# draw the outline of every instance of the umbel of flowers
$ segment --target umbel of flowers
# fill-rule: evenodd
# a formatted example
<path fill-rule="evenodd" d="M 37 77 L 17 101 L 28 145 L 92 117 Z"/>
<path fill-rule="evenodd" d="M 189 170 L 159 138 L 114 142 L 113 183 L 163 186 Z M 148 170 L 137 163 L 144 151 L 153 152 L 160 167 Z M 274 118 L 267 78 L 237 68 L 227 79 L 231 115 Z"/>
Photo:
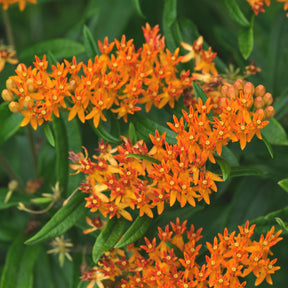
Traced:
<path fill-rule="evenodd" d="M 216 182 L 222 181 L 221 176 L 210 171 L 207 167 L 207 160 L 215 164 L 215 155 L 221 155 L 223 146 L 227 145 L 230 141 L 235 142 L 239 141 L 241 149 L 245 148 L 247 142 L 250 142 L 254 135 L 261 139 L 260 130 L 268 124 L 263 108 L 255 108 L 255 99 L 260 96 L 254 97 L 254 90 L 259 91 L 249 82 L 245 83 L 237 80 L 233 87 L 233 93 L 227 93 L 223 94 L 217 117 L 211 114 L 212 106 L 209 98 L 204 104 L 200 97 L 195 107 L 191 106 L 188 111 L 183 110 L 183 116 L 179 119 L 174 115 L 174 123 L 167 123 L 171 130 L 175 132 L 176 144 L 171 144 L 166 141 L 166 132 L 161 135 L 156 130 L 154 135 L 150 135 L 153 146 L 149 151 L 142 139 L 133 146 L 129 139 L 122 137 L 123 144 L 113 149 L 107 144 L 100 141 L 97 155 L 93 155 L 91 160 L 85 148 L 85 154 L 70 152 L 70 159 L 75 163 L 70 166 L 77 172 L 86 174 L 85 182 L 81 184 L 80 191 L 87 193 L 86 206 L 93 212 L 99 211 L 106 217 L 122 216 L 129 220 L 133 220 L 127 209 L 138 209 L 140 216 L 145 214 L 152 218 L 154 207 L 160 215 L 166 204 L 173 206 L 177 200 L 182 208 L 188 203 L 193 206 L 198 202 L 204 199 L 205 203 L 210 204 L 209 194 L 213 191 L 217 191 Z"/>
<path fill-rule="evenodd" d="M 10 5 L 17 3 L 19 4 L 19 8 L 22 12 L 24 10 L 26 6 L 26 2 L 31 2 L 29 3 L 36 4 L 37 2 L 37 0 L 0 0 L 0 5 L 2 4 L 3 6 L 1 7 L 5 10 L 7 10 Z"/>
<path fill-rule="evenodd" d="M 192 78 L 189 71 L 182 71 L 180 77 L 177 76 L 176 66 L 182 58 L 178 56 L 179 47 L 172 54 L 167 48 L 165 51 L 164 37 L 160 36 L 158 26 L 152 28 L 147 24 L 143 27 L 144 37 L 146 41 L 140 49 L 136 50 L 132 40 L 127 41 L 123 34 L 121 41 L 115 40 L 109 44 L 107 36 L 102 43 L 98 42 L 101 55 L 97 55 L 94 60 L 89 60 L 86 66 L 83 62 L 77 63 L 74 56 L 71 64 L 67 60 L 52 66 L 52 71 L 48 72 L 48 62 L 44 54 L 43 60 L 36 56 L 34 67 L 27 67 L 23 64 L 19 64 L 16 70 L 17 76 L 11 76 L 7 81 L 6 88 L 2 93 L 3 100 L 10 102 L 9 107 L 12 112 L 21 112 L 25 117 L 21 125 L 24 126 L 30 123 L 34 129 L 46 121 L 52 121 L 52 115 L 59 117 L 59 110 L 69 110 L 68 121 L 77 116 L 83 124 L 86 119 L 92 119 L 96 128 L 101 120 L 106 121 L 103 112 L 108 109 L 117 114 L 119 118 L 123 117 L 127 122 L 127 116 L 141 109 L 137 104 L 144 104 L 147 112 L 151 109 L 152 105 L 161 108 L 168 103 L 173 109 L 175 101 L 182 95 L 184 89 L 192 86 Z M 115 47 L 115 53 L 112 52 Z"/>
<path fill-rule="evenodd" d="M 126 251 L 119 249 L 114 249 L 106 253 L 101 259 L 96 266 L 83 274 L 82 279 L 89 282 L 87 288 L 94 287 L 95 283 L 101 288 L 113 286 L 124 288 L 144 287 L 155 288 L 188 288 L 192 287 L 203 288 L 209 287 L 220 288 L 236 288 L 245 287 L 247 283 L 241 279 L 252 273 L 256 276 L 255 287 L 266 280 L 269 284 L 273 284 L 271 275 L 281 267 L 275 265 L 277 259 L 271 259 L 271 247 L 281 240 L 280 234 L 281 230 L 276 233 L 274 227 L 265 235 L 261 235 L 259 241 L 250 239 L 254 232 L 255 225 L 249 226 L 248 220 L 244 227 L 238 226 L 239 233 L 234 232 L 229 233 L 227 228 L 214 239 L 213 243 L 205 242 L 208 250 L 205 256 L 205 261 L 199 263 L 199 256 L 203 255 L 199 241 L 202 237 L 201 233 L 202 228 L 196 230 L 192 224 L 190 228 L 186 227 L 187 220 L 181 224 L 178 217 L 176 222 L 166 226 L 164 230 L 158 227 L 158 237 L 150 240 L 145 237 L 146 244 L 139 247 L 132 245 L 128 246 Z"/>

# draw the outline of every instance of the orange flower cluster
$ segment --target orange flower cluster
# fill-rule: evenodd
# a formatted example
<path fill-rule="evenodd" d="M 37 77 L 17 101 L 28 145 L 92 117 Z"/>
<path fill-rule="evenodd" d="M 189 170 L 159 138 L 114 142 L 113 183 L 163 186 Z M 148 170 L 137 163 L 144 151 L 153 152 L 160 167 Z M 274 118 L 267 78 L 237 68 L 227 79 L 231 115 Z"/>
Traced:
<path fill-rule="evenodd" d="M 245 148 L 247 142 L 250 142 L 254 135 L 261 139 L 260 130 L 268 124 L 264 119 L 264 110 L 260 108 L 254 112 L 250 111 L 254 103 L 252 98 L 253 88 L 249 82 L 236 93 L 234 85 L 221 103 L 218 117 L 211 117 L 210 112 L 212 108 L 210 97 L 204 105 L 200 97 L 194 109 L 191 105 L 188 112 L 183 110 L 183 117 L 179 119 L 174 115 L 174 124 L 167 123 L 171 130 L 176 133 L 176 144 L 170 144 L 165 141 L 166 133 L 161 136 L 156 129 L 155 136 L 150 135 L 153 146 L 149 152 L 142 140 L 132 145 L 129 139 L 123 138 L 123 144 L 112 150 L 108 144 L 99 143 L 99 156 L 93 154 L 94 162 L 89 158 L 85 149 L 85 156 L 81 153 L 70 152 L 70 159 L 74 162 L 71 166 L 77 173 L 81 172 L 87 175 L 86 182 L 81 184 L 80 190 L 90 195 L 86 199 L 86 207 L 90 208 L 92 212 L 99 211 L 106 217 L 122 216 L 129 220 L 133 220 L 126 208 L 138 209 L 141 217 L 144 213 L 153 218 L 153 208 L 157 208 L 158 215 L 164 211 L 165 202 L 173 206 L 177 200 L 183 208 L 187 203 L 193 206 L 204 198 L 205 203 L 210 204 L 209 194 L 213 191 L 217 191 L 216 181 L 223 181 L 220 176 L 208 170 L 206 166 L 207 160 L 215 164 L 215 154 L 221 155 L 223 145 L 227 145 L 229 141 L 240 141 L 241 150 Z M 117 151 L 118 155 L 111 155 Z"/>
<path fill-rule="evenodd" d="M 31 2 L 29 3 L 36 4 L 37 2 L 37 0 L 0 0 L 0 4 L 4 5 L 3 6 L 3 9 L 6 10 L 7 10 L 9 6 L 18 2 L 19 2 L 19 8 L 22 12 L 24 10 L 26 6 L 26 2 Z"/>
<path fill-rule="evenodd" d="M 207 52 L 203 48 L 202 50 L 203 42 L 203 38 L 201 35 L 199 38 L 194 41 L 193 45 L 188 44 L 184 42 L 181 42 L 181 44 L 184 49 L 189 51 L 190 52 L 187 54 L 182 58 L 181 62 L 187 62 L 193 59 L 194 59 L 195 65 L 194 70 L 197 71 L 202 71 L 203 74 L 207 74 L 211 72 L 212 74 L 217 75 L 218 73 L 215 67 L 215 63 L 213 61 L 217 54 L 218 53 L 212 53 L 211 47 L 210 46 Z"/>
<path fill-rule="evenodd" d="M 127 41 L 123 34 L 121 41 L 115 40 L 109 44 L 107 36 L 102 44 L 99 40 L 99 49 L 102 54 L 95 57 L 94 62 L 90 59 L 87 65 L 81 62 L 77 64 L 74 56 L 71 64 L 66 60 L 62 63 L 57 63 L 56 67 L 52 64 L 52 73 L 47 72 L 48 64 L 45 55 L 41 61 L 37 56 L 33 67 L 28 68 L 23 64 L 19 64 L 16 71 L 17 76 L 11 76 L 7 81 L 7 88 L 4 93 L 9 94 L 10 103 L 9 107 L 12 112 L 21 112 L 25 117 L 21 125 L 25 126 L 30 122 L 34 130 L 45 121 L 52 121 L 52 115 L 59 117 L 59 109 L 64 108 L 69 110 L 68 120 L 72 120 L 77 115 L 83 123 L 88 119 L 92 119 L 96 128 L 99 124 L 100 119 L 106 121 L 103 112 L 109 109 L 127 122 L 128 115 L 142 109 L 136 104 L 145 104 L 147 113 L 153 105 L 160 109 L 168 103 L 173 109 L 175 100 L 179 98 L 185 88 L 193 86 L 189 71 L 182 71 L 180 77 L 176 76 L 177 71 L 176 66 L 182 58 L 178 56 L 179 48 L 173 53 L 165 49 L 164 38 L 160 36 L 158 26 L 152 28 L 147 24 L 143 29 L 145 41 L 141 49 L 136 50 L 132 40 Z M 70 101 L 70 105 L 67 109 L 66 100 Z M 16 96 L 17 100 L 14 100 L 13 92 Z M 113 48 L 116 48 L 116 52 L 112 53 Z"/>
<path fill-rule="evenodd" d="M 271 0 L 246 0 L 249 4 L 250 5 L 252 10 L 254 11 L 255 15 L 258 15 L 260 11 L 261 12 L 265 12 L 264 7 L 264 5 L 270 6 Z M 284 2 L 284 6 L 283 8 L 284 10 L 288 10 L 288 0 L 275 0 L 278 2 Z M 288 13 L 286 15 L 288 18 Z"/>
<path fill-rule="evenodd" d="M 202 245 L 197 243 L 202 237 L 201 233 L 202 227 L 196 231 L 193 224 L 188 230 L 186 226 L 187 220 L 181 224 L 178 217 L 175 223 L 170 222 L 172 229 L 167 225 L 164 230 L 158 227 L 158 239 L 149 240 L 145 237 L 146 244 L 139 247 L 128 246 L 126 254 L 124 250 L 115 249 L 105 254 L 95 267 L 84 273 L 82 277 L 83 281 L 90 281 L 87 288 L 93 287 L 96 282 L 99 288 L 109 287 L 104 284 L 109 279 L 113 284 L 118 283 L 117 287 L 126 288 L 142 287 L 157 288 L 188 288 L 192 287 L 203 288 L 213 287 L 218 288 L 236 288 L 245 287 L 246 282 L 241 283 L 239 278 L 245 277 L 252 272 L 256 277 L 255 285 L 257 286 L 265 280 L 272 285 L 271 275 L 281 267 L 275 265 L 277 259 L 271 259 L 267 256 L 273 255 L 270 248 L 283 239 L 280 236 L 281 230 L 274 234 L 274 225 L 266 235 L 261 235 L 259 241 L 251 240 L 256 225 L 249 226 L 248 220 L 244 227 L 238 226 L 239 230 L 238 235 L 234 230 L 231 234 L 226 227 L 223 234 L 218 233 L 218 237 L 215 237 L 213 243 L 206 242 L 208 250 L 204 264 L 199 264 L 198 257 L 202 254 L 200 250 Z"/>

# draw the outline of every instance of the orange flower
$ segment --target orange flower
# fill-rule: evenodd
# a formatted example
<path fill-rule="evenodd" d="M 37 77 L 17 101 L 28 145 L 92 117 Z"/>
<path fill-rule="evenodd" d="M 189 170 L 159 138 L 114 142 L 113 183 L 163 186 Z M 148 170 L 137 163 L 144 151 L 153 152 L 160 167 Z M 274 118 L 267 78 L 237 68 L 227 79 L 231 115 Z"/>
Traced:
<path fill-rule="evenodd" d="M 14 65 L 18 63 L 18 60 L 12 57 L 16 55 L 16 51 L 10 46 L 1 45 L 0 48 L 0 73 L 3 70 L 6 63 L 7 62 Z"/>

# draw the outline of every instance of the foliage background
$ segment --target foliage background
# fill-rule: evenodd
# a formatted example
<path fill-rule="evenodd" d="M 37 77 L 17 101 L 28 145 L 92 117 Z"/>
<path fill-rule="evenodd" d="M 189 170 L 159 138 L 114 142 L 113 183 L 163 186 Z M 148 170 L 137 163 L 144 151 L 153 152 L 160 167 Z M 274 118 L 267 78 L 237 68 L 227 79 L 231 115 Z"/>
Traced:
<path fill-rule="evenodd" d="M 275 158 L 271 158 L 263 142 L 254 139 L 242 153 L 238 143 L 228 146 L 235 153 L 228 163 L 232 166 L 240 162 L 240 167 L 249 168 L 241 170 L 244 176 L 240 177 L 230 177 L 212 197 L 210 206 L 204 205 L 202 209 L 174 207 L 156 219 L 153 226 L 146 235 L 154 236 L 157 225 L 164 226 L 178 215 L 182 220 L 187 219 L 197 227 L 204 227 L 204 239 L 211 241 L 215 235 L 226 227 L 230 230 L 250 220 L 258 218 L 258 233 L 265 233 L 271 225 L 277 225 L 273 215 L 265 219 L 265 215 L 279 209 L 284 209 L 288 204 L 288 194 L 277 184 L 280 179 L 288 178 L 288 153 L 286 133 L 288 129 L 288 87 L 287 83 L 288 45 L 288 22 L 281 4 L 272 2 L 271 6 L 255 18 L 254 37 L 254 49 L 249 59 L 255 60 L 262 72 L 248 79 L 256 85 L 262 83 L 275 99 L 276 119 L 283 125 L 278 129 L 267 128 L 267 137 L 271 143 L 284 145 L 272 145 Z M 163 34 L 163 18 L 164 0 L 150 0 L 140 1 L 143 17 L 139 13 L 131 0 L 84 0 L 80 1 L 56 0 L 39 0 L 37 5 L 27 5 L 25 12 L 20 12 L 17 5 L 11 6 L 8 11 L 13 31 L 16 49 L 19 61 L 31 65 L 35 55 L 52 52 L 58 60 L 76 55 L 79 62 L 88 60 L 83 43 L 83 25 L 87 25 L 95 40 L 103 40 L 106 35 L 111 39 L 120 38 L 122 34 L 134 39 L 134 43 L 139 47 L 143 41 L 141 26 L 148 22 L 152 25 L 159 24 Z M 49 212 L 50 215 L 33 216 L 17 210 L 15 206 L 20 201 L 27 202 L 27 196 L 18 193 L 11 199 L 9 208 L 0 201 L 0 272 L 2 276 L 1 288 L 13 287 L 3 282 L 3 275 L 16 278 L 16 287 L 86 287 L 79 280 L 79 268 L 83 259 L 81 247 L 85 242 L 92 247 L 97 234 L 84 236 L 79 228 L 75 227 L 66 234 L 74 242 L 73 262 L 65 261 L 64 268 L 60 267 L 56 256 L 45 254 L 50 245 L 47 241 L 34 246 L 23 245 L 23 232 L 27 224 L 31 219 L 46 223 L 59 207 Z M 195 28 L 189 21 L 193 22 L 200 33 L 226 65 L 230 63 L 243 70 L 250 63 L 242 58 L 238 45 L 238 35 L 240 27 L 229 16 L 223 1 L 191 1 L 179 0 L 177 7 L 177 19 L 183 40 L 191 44 L 195 39 Z M 1 200 L 5 197 L 10 176 L 6 168 L 11 166 L 24 184 L 31 178 L 44 177 L 45 181 L 37 195 L 49 191 L 56 181 L 55 169 L 56 151 L 47 143 L 42 128 L 33 133 L 32 139 L 39 148 L 38 158 L 34 160 L 29 141 L 31 129 L 24 127 L 6 141 L 0 141 L 0 156 L 3 160 L 0 168 Z M 99 139 L 89 126 L 80 124 L 75 120 L 66 124 L 69 151 L 79 152 L 82 144 L 92 152 Z M 288 270 L 287 235 L 273 250 L 282 269 L 272 277 L 275 287 L 286 287 L 288 278 Z M 80 44 L 75 48 L 44 45 L 44 49 L 39 43 L 53 39 L 68 39 Z M 153 109 L 149 116 L 163 126 L 172 116 L 171 111 Z M 6 79 L 14 73 L 14 67 L 8 64 L 0 74 L 0 89 L 4 89 Z M 80 178 L 68 176 L 68 195 L 78 186 Z M 276 215 L 286 222 L 288 217 L 287 208 Z M 249 8 L 245 1 L 238 1 L 244 12 L 250 15 Z M 128 126 L 121 122 L 121 134 L 127 134 Z M 5 28 L 2 23 L 0 27 L 1 38 L 5 38 Z M 83 216 L 76 226 L 86 227 Z M 7 263 L 14 267 L 7 275 Z M 255 281 L 252 276 L 248 281 L 247 288 Z M 104 127 L 112 131 L 113 125 L 109 123 Z M 260 287 L 269 287 L 264 282 Z M 92 261 L 86 256 L 86 262 Z M 31 236 L 36 232 L 32 231 Z"/>

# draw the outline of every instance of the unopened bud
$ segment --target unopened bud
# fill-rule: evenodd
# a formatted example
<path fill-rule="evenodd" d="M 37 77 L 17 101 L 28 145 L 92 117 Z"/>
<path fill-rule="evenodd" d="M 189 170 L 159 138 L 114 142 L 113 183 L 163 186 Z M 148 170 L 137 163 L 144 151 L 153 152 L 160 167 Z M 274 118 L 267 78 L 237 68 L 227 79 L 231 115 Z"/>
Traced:
<path fill-rule="evenodd" d="M 259 110 L 258 108 L 255 112 L 256 115 L 260 115 L 264 114 L 264 111 L 261 107 Z"/>
<path fill-rule="evenodd" d="M 9 110 L 13 113 L 18 113 L 20 110 L 20 106 L 18 102 L 13 101 L 11 102 L 10 102 L 8 106 Z"/>
<path fill-rule="evenodd" d="M 221 107 L 225 107 L 228 106 L 230 101 L 229 100 L 229 99 L 225 97 L 221 97 L 219 101 L 219 104 L 217 104 Z"/>
<path fill-rule="evenodd" d="M 235 99 L 238 93 L 232 85 L 230 88 L 229 86 L 228 93 L 228 97 L 233 100 Z"/>
<path fill-rule="evenodd" d="M 263 97 L 265 93 L 265 87 L 261 84 L 259 85 L 255 88 L 255 95 L 258 96 Z"/>
<path fill-rule="evenodd" d="M 23 104 L 24 107 L 28 109 L 29 108 L 33 106 L 34 105 L 34 101 L 33 100 L 30 96 L 26 96 L 24 99 Z"/>
<path fill-rule="evenodd" d="M 8 90 L 12 90 L 12 89 L 17 87 L 16 83 L 15 82 L 15 81 L 10 78 L 9 77 L 6 81 L 6 87 Z"/>
<path fill-rule="evenodd" d="M 242 79 L 237 79 L 234 84 L 235 85 L 233 85 L 236 91 L 238 92 L 239 90 L 243 90 L 244 86 L 244 80 Z"/>
<path fill-rule="evenodd" d="M 34 80 L 32 78 L 28 78 L 30 79 L 27 79 L 26 83 L 28 88 L 28 91 L 31 93 L 33 93 L 35 90 L 34 84 L 33 86 Z"/>
<path fill-rule="evenodd" d="M 254 89 L 255 89 L 253 84 L 251 82 L 247 82 L 246 84 L 245 82 L 244 89 L 244 94 L 248 94 L 253 95 L 254 91 Z"/>
<path fill-rule="evenodd" d="M 228 87 L 225 85 L 224 84 L 221 88 L 221 94 L 223 97 L 227 97 L 228 95 Z"/>
<path fill-rule="evenodd" d="M 271 93 L 268 92 L 264 94 L 263 99 L 265 106 L 267 105 L 268 106 L 272 104 L 273 102 L 273 98 Z"/>
<path fill-rule="evenodd" d="M 264 104 L 262 97 L 259 96 L 255 98 L 254 101 L 254 106 L 256 109 L 263 108 Z"/>
<path fill-rule="evenodd" d="M 13 93 L 7 89 L 4 89 L 1 94 L 2 97 L 4 101 L 11 102 L 13 99 Z"/>
<path fill-rule="evenodd" d="M 71 80 L 69 83 L 69 91 L 71 92 L 75 90 L 76 85 L 76 81 L 75 80 Z"/>
<path fill-rule="evenodd" d="M 25 64 L 21 63 L 19 64 L 18 64 L 16 69 L 17 71 L 22 72 L 22 73 L 27 71 L 27 68 Z"/>
<path fill-rule="evenodd" d="M 265 113 L 266 118 L 268 118 L 268 119 L 273 117 L 275 114 L 275 110 L 273 106 L 268 106 L 267 108 L 266 106 Z"/>

